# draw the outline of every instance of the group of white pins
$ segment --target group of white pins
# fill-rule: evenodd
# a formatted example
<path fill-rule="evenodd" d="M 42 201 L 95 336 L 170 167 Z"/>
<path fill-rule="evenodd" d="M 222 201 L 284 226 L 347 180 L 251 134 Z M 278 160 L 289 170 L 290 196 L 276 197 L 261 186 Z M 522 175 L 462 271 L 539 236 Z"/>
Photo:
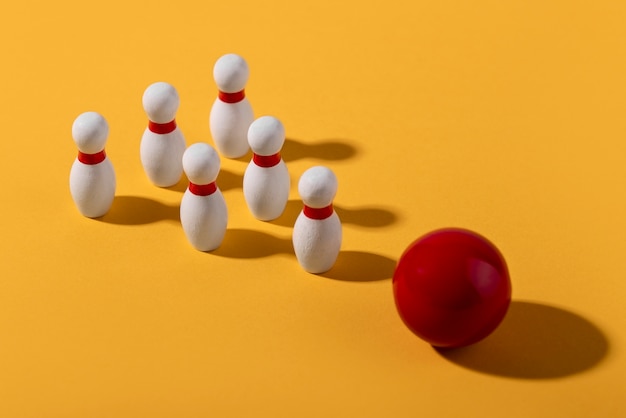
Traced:
<path fill-rule="evenodd" d="M 149 121 L 140 143 L 141 162 L 150 181 L 158 187 L 169 187 L 178 183 L 184 171 L 190 183 L 180 203 L 180 220 L 186 236 L 192 246 L 201 251 L 212 251 L 220 246 L 227 230 L 228 212 L 224 198 L 216 182 L 220 169 L 220 157 L 211 145 L 201 142 L 186 147 L 185 139 L 175 120 L 180 98 L 174 87 L 164 82 L 157 82 L 146 88 L 143 97 L 143 106 Z M 227 158 L 241 158 L 252 148 L 253 156 L 245 171 L 243 179 L 243 193 L 248 207 L 255 218 L 264 221 L 276 219 L 283 213 L 287 204 L 290 186 L 289 173 L 280 153 L 285 140 L 285 131 L 281 122 L 273 116 L 264 116 L 254 120 L 253 111 L 244 91 L 249 75 L 249 69 L 245 59 L 235 54 L 227 54 L 217 60 L 213 72 L 219 91 L 210 113 L 210 130 L 218 151 Z M 304 172 L 299 181 L 298 190 L 303 202 L 303 208 L 293 227 L 293 245 L 297 260 L 307 272 L 322 273 L 333 267 L 339 253 L 342 239 L 341 223 L 332 205 L 337 189 L 337 178 L 328 167 L 316 166 Z M 87 112 L 78 116 L 72 125 L 72 136 L 79 150 L 70 172 L 70 190 L 75 204 L 84 216 L 93 218 L 105 215 L 113 203 L 116 185 L 114 169 L 104 150 L 109 130 L 106 120 L 97 112 Z"/>

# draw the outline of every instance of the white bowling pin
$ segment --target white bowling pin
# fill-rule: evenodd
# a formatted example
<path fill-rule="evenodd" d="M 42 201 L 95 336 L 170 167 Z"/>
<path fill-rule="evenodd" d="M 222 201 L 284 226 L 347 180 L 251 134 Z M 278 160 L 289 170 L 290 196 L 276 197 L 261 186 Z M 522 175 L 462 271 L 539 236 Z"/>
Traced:
<path fill-rule="evenodd" d="M 184 170 L 190 182 L 188 187 L 183 196 L 180 207 L 180 216 L 182 226 L 187 238 L 193 247 L 201 251 L 210 251 L 216 249 L 222 242 L 227 228 L 228 216 L 226 204 L 223 196 L 215 182 L 220 169 L 220 159 L 218 153 L 207 143 L 195 143 L 185 151 L 182 160 Z"/>
<path fill-rule="evenodd" d="M 245 86 L 249 77 L 249 69 L 245 59 L 235 54 L 226 54 L 218 59 L 214 66 L 213 75 L 219 90 L 218 95 L 211 109 L 209 123 L 212 136 L 218 151 L 227 158 L 238 158 L 244 156 L 248 151 L 249 147 L 247 139 L 248 128 L 254 119 L 253 110 L 248 100 L 245 96 Z"/>
<path fill-rule="evenodd" d="M 280 151 L 285 141 L 285 131 L 281 122 L 276 118 L 269 116 L 263 116 L 254 121 L 250 126 L 248 132 L 248 142 L 254 154 L 244 174 L 243 181 L 243 193 L 249 209 L 255 218 L 266 221 L 278 218 L 283 212 L 288 201 L 290 185 L 290 179 L 288 170 L 280 155 Z"/>
<path fill-rule="evenodd" d="M 293 244 L 297 260 L 304 269 L 311 273 L 322 273 L 331 269 L 337 258 L 340 250 L 342 238 L 342 229 L 340 220 L 333 208 L 332 203 L 338 187 L 337 178 L 331 170 L 322 166 L 315 166 L 304 172 L 299 181 L 298 189 L 304 204 L 304 208 L 296 220 L 293 231 Z"/>
<path fill-rule="evenodd" d="M 111 206 L 114 198 L 116 186 L 116 179 L 114 169 L 110 161 L 106 156 L 104 149 L 109 130 L 106 120 L 99 114 L 95 112 L 87 112 L 78 116 L 75 120 L 72 127 L 72 135 L 79 151 L 70 171 L 70 189 L 72 197 L 81 214 L 87 217 L 93 218 L 102 216 L 107 213 Z"/>
<path fill-rule="evenodd" d="M 183 171 L 182 164 L 182 156 L 186 147 L 185 139 L 180 129 L 176 124 L 175 118 L 179 105 L 179 96 L 174 87 L 164 82 L 158 82 L 149 86 L 144 92 L 142 101 L 144 109 L 149 119 L 148 127 L 144 131 L 140 146 L 140 155 L 142 164 L 147 175 L 151 182 L 160 187 L 167 187 L 175 185 L 180 179 Z"/>

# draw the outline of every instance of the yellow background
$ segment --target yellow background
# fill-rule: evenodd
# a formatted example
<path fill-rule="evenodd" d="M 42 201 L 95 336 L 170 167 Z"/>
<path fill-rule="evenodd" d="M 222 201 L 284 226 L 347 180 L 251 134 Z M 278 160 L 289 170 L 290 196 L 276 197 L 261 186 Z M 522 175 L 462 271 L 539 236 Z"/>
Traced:
<path fill-rule="evenodd" d="M 0 417 L 391 416 L 483 416 L 626 417 L 624 394 L 626 326 L 626 187 L 626 3 L 622 1 L 389 1 L 385 2 L 177 1 L 46 2 L 26 0 L 3 5 L 0 20 L 2 58 L 0 70 L 2 215 L 0 219 Z M 199 253 L 188 244 L 179 223 L 178 207 L 186 182 L 164 190 L 150 185 L 139 162 L 139 142 L 147 120 L 140 103 L 143 90 L 154 81 L 171 82 L 182 100 L 177 120 L 188 142 L 212 142 L 207 121 L 216 92 L 211 68 L 218 57 L 232 51 L 246 57 L 252 73 L 246 91 L 257 115 L 272 114 L 283 120 L 288 138 L 283 153 L 293 181 L 286 213 L 274 223 L 254 221 L 244 203 L 240 182 L 248 159 L 223 160 L 219 181 L 229 208 L 229 228 L 223 246 L 213 253 Z M 449 226 L 470 228 L 492 239 L 507 259 L 513 283 L 513 304 L 503 324 L 489 339 L 464 350 L 442 354 L 412 335 L 395 311 L 390 280 L 396 261 L 408 244 L 429 230 Z M 296 181 L 309 166 L 325 164 L 337 174 L 340 186 L 335 203 L 343 222 L 344 242 L 336 268 L 323 275 L 306 274 L 296 262 L 291 245 L 291 227 L 300 208 Z M 102 113 L 111 125 L 107 151 L 119 179 L 111 213 L 96 221 L 80 216 L 69 195 L 68 172 L 77 152 L 70 131 L 75 116 L 90 109 Z"/>

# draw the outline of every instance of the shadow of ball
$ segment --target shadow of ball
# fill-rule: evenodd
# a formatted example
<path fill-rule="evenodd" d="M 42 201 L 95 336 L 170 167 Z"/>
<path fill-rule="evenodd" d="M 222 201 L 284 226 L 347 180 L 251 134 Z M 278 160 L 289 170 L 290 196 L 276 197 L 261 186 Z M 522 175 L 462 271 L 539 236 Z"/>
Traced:
<path fill-rule="evenodd" d="M 452 362 L 464 367 L 488 374 L 518 378 L 535 379 L 557 378 L 582 372 L 591 368 L 600 362 L 609 352 L 609 342 L 600 329 L 584 318 L 572 312 L 560 308 L 532 302 L 513 301 L 509 308 L 509 312 L 500 326 L 494 333 L 482 341 L 470 346 L 454 349 L 435 348 L 441 356 Z"/>

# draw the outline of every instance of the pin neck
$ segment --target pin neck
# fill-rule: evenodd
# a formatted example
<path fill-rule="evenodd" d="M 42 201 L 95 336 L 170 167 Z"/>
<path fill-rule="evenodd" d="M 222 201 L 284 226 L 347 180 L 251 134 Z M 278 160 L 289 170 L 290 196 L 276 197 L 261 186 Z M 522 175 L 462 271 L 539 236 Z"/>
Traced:
<path fill-rule="evenodd" d="M 79 151 L 78 153 L 78 157 L 77 157 L 80 162 L 87 165 L 95 165 L 101 163 L 106 158 L 106 154 L 104 148 L 103 150 L 97 153 L 93 154 L 89 154 L 83 153 Z"/>
<path fill-rule="evenodd" d="M 303 212 L 305 216 L 311 219 L 318 220 L 322 220 L 327 218 L 331 216 L 334 212 L 333 206 L 331 202 L 331 204 L 325 207 L 321 208 L 314 208 L 304 205 Z"/>
<path fill-rule="evenodd" d="M 254 153 L 253 156 L 253 161 L 256 165 L 260 167 L 267 168 L 275 166 L 280 163 L 281 159 L 280 153 L 272 154 L 274 155 L 265 156 Z"/>
<path fill-rule="evenodd" d="M 222 91 L 218 91 L 218 98 L 223 102 L 232 104 L 233 103 L 237 103 L 241 101 L 245 98 L 245 89 L 241 89 L 243 90 L 233 93 L 227 93 Z"/>
<path fill-rule="evenodd" d="M 171 121 L 170 122 L 161 124 L 151 121 L 148 122 L 148 129 L 152 132 L 158 134 L 167 134 L 173 132 L 176 128 L 177 127 L 175 119 Z"/>
<path fill-rule="evenodd" d="M 200 196 L 207 196 L 213 194 L 217 189 L 216 182 L 213 182 L 208 184 L 200 185 L 190 182 L 189 185 L 189 190 L 192 194 Z"/>

